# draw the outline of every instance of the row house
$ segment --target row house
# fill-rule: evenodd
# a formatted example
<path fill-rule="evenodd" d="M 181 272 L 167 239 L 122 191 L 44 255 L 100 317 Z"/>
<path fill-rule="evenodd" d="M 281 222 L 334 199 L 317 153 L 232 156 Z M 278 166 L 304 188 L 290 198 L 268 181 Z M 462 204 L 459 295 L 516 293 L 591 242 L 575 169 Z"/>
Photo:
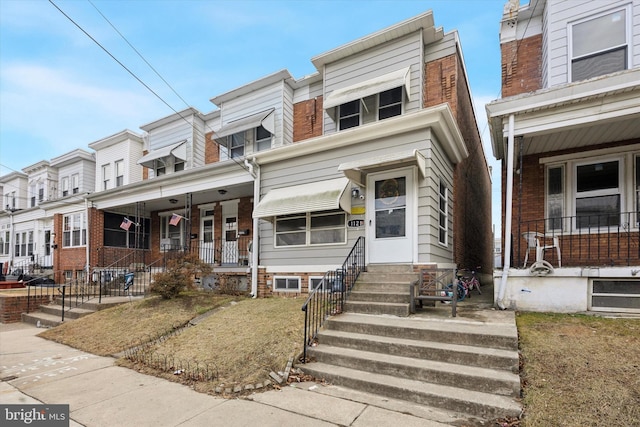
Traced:
<path fill-rule="evenodd" d="M 221 276 L 232 277 L 255 296 L 303 294 L 328 271 L 338 268 L 359 239 L 365 238 L 366 264 L 406 264 L 415 267 L 481 267 L 487 272 L 492 271 L 492 249 L 490 177 L 477 126 L 458 32 L 435 27 L 432 12 L 427 12 L 312 58 L 316 72 L 297 80 L 285 69 L 209 99 L 217 108 L 205 114 L 191 107 L 142 126 L 142 136 L 127 130 L 89 145 L 95 152 L 94 190 L 84 196 L 80 247 L 69 246 L 62 236 L 70 213 L 55 212 L 53 220 L 56 271 L 61 272 L 98 271 L 124 259 L 130 266 L 159 267 L 168 254 L 190 251 L 214 266 L 214 276 L 202 279 L 205 286 L 214 285 Z"/>
<path fill-rule="evenodd" d="M 528 310 L 561 311 L 640 311 L 640 0 L 584 1 L 532 0 L 520 8 L 517 2 L 507 2 L 501 24 L 500 41 L 502 60 L 502 97 L 486 105 L 494 156 L 502 162 L 503 203 L 503 268 L 496 272 L 496 300 L 501 307 Z"/>

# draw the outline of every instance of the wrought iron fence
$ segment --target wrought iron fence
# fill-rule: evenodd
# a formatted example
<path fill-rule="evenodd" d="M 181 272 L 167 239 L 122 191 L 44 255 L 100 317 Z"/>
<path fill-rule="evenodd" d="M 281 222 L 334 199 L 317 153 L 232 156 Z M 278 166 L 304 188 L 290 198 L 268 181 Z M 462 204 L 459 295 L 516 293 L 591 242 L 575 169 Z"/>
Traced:
<path fill-rule="evenodd" d="M 329 316 L 342 313 L 347 298 L 359 275 L 365 269 L 365 239 L 361 235 L 356 242 L 340 268 L 327 272 L 314 288 L 309 290 L 309 295 L 302 308 L 305 314 L 303 357 L 301 362 L 306 363 L 307 358 L 306 354 L 308 346 L 314 345 L 319 330 Z"/>
<path fill-rule="evenodd" d="M 514 266 L 524 266 L 525 257 L 528 262 L 535 261 L 535 250 L 534 242 L 525 237 L 530 233 L 535 233 L 539 237 L 541 246 L 547 245 L 552 246 L 557 242 L 559 249 L 544 250 L 544 259 L 554 265 L 559 265 L 558 254 L 560 252 L 561 266 L 621 266 L 640 265 L 640 235 L 638 221 L 640 215 L 634 211 L 613 215 L 587 215 L 546 218 L 537 220 L 520 222 L 513 243 Z M 532 252 L 527 256 L 528 251 Z"/>
<path fill-rule="evenodd" d="M 212 265 L 221 266 L 249 266 L 251 262 L 252 238 L 248 236 L 239 236 L 236 240 L 228 241 L 218 238 L 207 241 L 202 240 L 196 241 L 192 241 L 187 245 L 161 245 L 166 267 L 166 262 L 174 257 L 179 257 L 185 252 L 189 252 L 197 255 L 202 261 Z"/>

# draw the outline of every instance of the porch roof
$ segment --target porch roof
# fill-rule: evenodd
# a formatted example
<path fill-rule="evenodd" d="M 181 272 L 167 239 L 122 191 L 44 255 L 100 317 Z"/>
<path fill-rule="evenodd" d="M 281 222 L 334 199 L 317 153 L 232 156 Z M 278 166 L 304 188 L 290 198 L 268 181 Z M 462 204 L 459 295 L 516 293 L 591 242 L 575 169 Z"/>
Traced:
<path fill-rule="evenodd" d="M 523 155 L 576 148 L 607 142 L 623 141 L 640 138 L 640 69 L 636 68 L 609 75 L 519 95 L 494 101 L 485 106 L 489 122 L 494 156 L 498 159 L 504 159 L 506 154 L 507 124 L 510 115 L 514 115 L 514 136 L 523 136 Z"/>
<path fill-rule="evenodd" d="M 254 218 L 265 218 L 291 214 L 329 210 L 341 209 L 347 212 L 351 212 L 351 196 L 348 188 L 350 181 L 346 178 L 338 178 L 327 180 L 270 190 L 255 207 L 253 214 Z"/>

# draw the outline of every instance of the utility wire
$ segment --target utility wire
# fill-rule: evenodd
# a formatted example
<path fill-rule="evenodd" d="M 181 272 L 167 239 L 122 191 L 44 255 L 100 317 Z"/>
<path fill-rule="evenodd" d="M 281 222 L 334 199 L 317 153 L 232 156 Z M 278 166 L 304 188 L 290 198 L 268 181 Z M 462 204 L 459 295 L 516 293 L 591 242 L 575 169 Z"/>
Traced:
<path fill-rule="evenodd" d="M 132 71 L 118 59 L 107 49 L 74 20 L 68 15 L 52 0 L 48 0 L 55 8 L 90 39 L 106 53 L 110 57 L 136 80 L 164 104 L 177 114 L 180 118 L 186 122 L 198 132 L 197 128 L 183 116 L 156 92 Z M 249 172 L 247 167 L 235 158 L 231 157 L 231 159 L 245 171 Z M 217 142 L 212 140 L 213 142 L 220 146 Z M 183 101 L 182 97 L 180 97 Z"/>

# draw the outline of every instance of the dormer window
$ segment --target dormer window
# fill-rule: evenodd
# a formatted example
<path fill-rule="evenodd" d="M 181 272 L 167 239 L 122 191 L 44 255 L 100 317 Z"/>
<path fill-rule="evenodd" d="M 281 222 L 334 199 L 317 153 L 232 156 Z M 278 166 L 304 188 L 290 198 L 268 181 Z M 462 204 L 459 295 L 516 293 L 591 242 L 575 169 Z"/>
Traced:
<path fill-rule="evenodd" d="M 184 170 L 187 158 L 187 141 L 184 140 L 174 144 L 154 149 L 137 161 L 138 164 L 153 170 L 155 177 L 178 171 Z M 116 173 L 118 174 L 116 178 L 117 184 L 124 185 L 124 161 L 120 161 L 120 166 L 116 161 Z"/>
<path fill-rule="evenodd" d="M 214 137 L 220 144 L 226 147 L 226 155 L 230 158 L 238 158 L 254 152 L 266 150 L 271 148 L 272 138 L 275 133 L 275 108 L 271 109 L 230 121 L 217 130 Z"/>
<path fill-rule="evenodd" d="M 626 9 L 622 9 L 575 23 L 570 25 L 571 44 L 571 81 L 579 81 L 628 69 L 628 61 L 627 18 Z"/>

